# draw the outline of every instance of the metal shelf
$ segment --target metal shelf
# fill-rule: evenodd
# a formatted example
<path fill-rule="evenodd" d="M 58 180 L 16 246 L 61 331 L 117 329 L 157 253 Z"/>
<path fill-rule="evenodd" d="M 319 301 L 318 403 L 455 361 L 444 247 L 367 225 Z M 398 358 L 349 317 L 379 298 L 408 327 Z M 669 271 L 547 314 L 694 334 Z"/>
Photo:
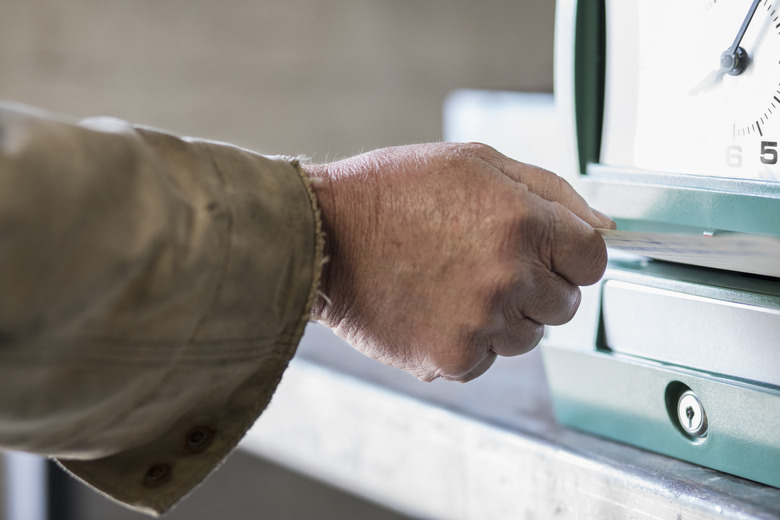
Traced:
<path fill-rule="evenodd" d="M 397 370 L 387 368 L 355 352 L 324 327 L 311 326 L 272 403 L 242 444 L 243 448 L 415 517 L 448 519 L 573 518 L 780 519 L 780 490 L 558 426 L 552 415 L 550 398 L 538 350 L 517 358 L 500 360 L 485 376 L 465 385 L 444 382 L 422 383 Z"/>

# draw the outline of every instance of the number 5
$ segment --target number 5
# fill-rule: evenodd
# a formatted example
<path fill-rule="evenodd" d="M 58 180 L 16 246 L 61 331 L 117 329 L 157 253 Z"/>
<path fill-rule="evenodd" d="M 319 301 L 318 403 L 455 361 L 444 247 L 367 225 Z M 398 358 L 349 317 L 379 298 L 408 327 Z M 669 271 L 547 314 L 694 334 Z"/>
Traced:
<path fill-rule="evenodd" d="M 760 159 L 762 164 L 768 164 L 772 165 L 777 164 L 778 160 L 777 142 L 761 141 L 761 155 Z"/>

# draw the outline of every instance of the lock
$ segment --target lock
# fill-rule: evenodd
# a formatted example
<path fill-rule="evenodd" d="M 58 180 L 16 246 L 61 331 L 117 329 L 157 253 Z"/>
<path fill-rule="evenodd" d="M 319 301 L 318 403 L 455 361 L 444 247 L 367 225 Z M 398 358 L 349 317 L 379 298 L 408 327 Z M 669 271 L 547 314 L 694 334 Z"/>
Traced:
<path fill-rule="evenodd" d="M 680 395 L 677 405 L 677 417 L 680 427 L 690 436 L 696 438 L 702 438 L 706 436 L 708 427 L 706 414 L 703 406 L 698 398 L 691 390 L 687 390 Z"/>

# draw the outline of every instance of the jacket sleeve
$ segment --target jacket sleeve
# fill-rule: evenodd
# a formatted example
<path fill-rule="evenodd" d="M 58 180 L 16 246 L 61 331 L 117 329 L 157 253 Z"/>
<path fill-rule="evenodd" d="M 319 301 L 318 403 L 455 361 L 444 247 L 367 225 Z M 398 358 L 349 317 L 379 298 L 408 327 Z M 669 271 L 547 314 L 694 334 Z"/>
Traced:
<path fill-rule="evenodd" d="M 0 447 L 52 455 L 74 475 L 116 500 L 151 513 L 163 513 L 201 481 L 229 454 L 266 406 L 301 337 L 318 284 L 322 255 L 319 216 L 309 184 L 295 160 L 265 157 L 230 145 L 178 137 L 108 118 L 74 122 L 20 106 L 0 105 Z"/>

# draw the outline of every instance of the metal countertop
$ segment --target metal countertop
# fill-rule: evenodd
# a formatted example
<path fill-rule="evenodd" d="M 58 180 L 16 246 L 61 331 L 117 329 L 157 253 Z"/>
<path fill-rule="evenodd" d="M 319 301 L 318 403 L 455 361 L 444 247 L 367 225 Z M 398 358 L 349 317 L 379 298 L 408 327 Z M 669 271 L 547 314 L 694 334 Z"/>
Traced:
<path fill-rule="evenodd" d="M 518 358 L 500 359 L 485 375 L 467 384 L 438 381 L 425 384 L 398 370 L 384 366 L 357 353 L 323 326 L 311 325 L 270 406 L 244 440 L 242 448 L 415 517 L 445 519 L 678 519 L 780 519 L 780 490 L 562 427 L 554 421 L 539 349 Z"/>

